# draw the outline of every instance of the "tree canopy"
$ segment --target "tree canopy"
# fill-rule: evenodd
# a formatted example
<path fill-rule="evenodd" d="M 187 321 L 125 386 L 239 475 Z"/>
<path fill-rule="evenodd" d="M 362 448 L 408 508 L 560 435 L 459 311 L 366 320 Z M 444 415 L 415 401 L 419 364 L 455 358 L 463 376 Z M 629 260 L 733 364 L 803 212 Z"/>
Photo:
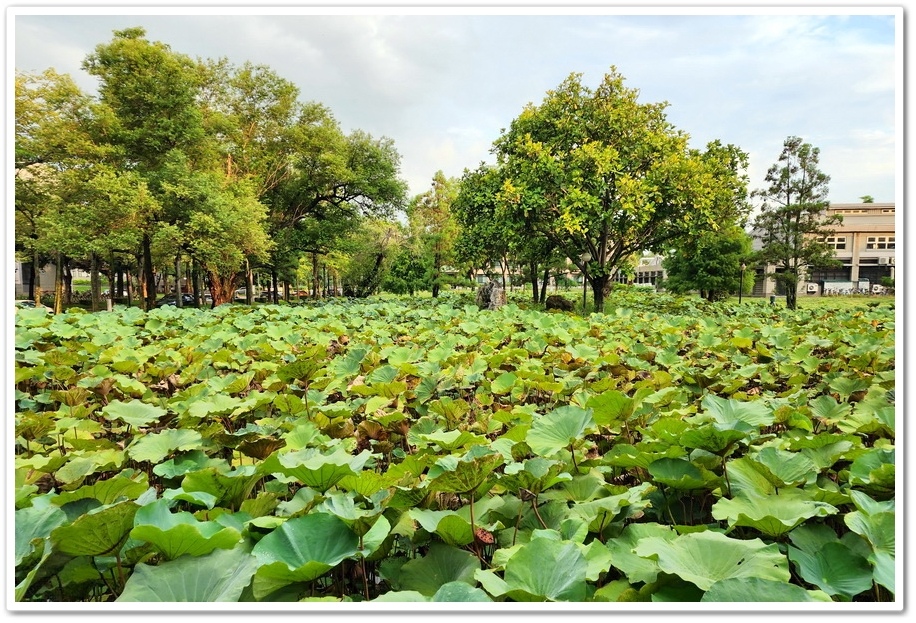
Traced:
<path fill-rule="evenodd" d="M 778 161 L 769 168 L 765 178 L 769 186 L 755 191 L 754 196 L 762 200 L 761 211 L 754 222 L 754 228 L 762 246 L 757 254 L 758 260 L 776 267 L 768 276 L 786 289 L 787 308 L 797 308 L 797 289 L 804 271 L 809 268 L 837 266 L 838 262 L 834 258 L 834 249 L 825 243 L 824 238 L 834 233 L 833 226 L 842 222 L 842 215 L 827 215 L 829 177 L 819 169 L 819 149 L 795 136 L 790 136 L 784 142 Z"/>
<path fill-rule="evenodd" d="M 499 204 L 507 219 L 528 224 L 531 230 L 550 241 L 584 272 L 592 288 L 596 310 L 603 310 L 605 294 L 615 273 L 628 256 L 644 250 L 661 249 L 672 240 L 717 228 L 719 223 L 732 222 L 744 211 L 746 154 L 734 146 L 712 141 L 703 152 L 689 147 L 687 134 L 674 128 L 665 118 L 666 103 L 639 103 L 637 90 L 625 86 L 623 77 L 612 67 L 595 90 L 584 85 L 581 74 L 572 74 L 538 105 L 529 104 L 493 145 L 504 177 Z"/>

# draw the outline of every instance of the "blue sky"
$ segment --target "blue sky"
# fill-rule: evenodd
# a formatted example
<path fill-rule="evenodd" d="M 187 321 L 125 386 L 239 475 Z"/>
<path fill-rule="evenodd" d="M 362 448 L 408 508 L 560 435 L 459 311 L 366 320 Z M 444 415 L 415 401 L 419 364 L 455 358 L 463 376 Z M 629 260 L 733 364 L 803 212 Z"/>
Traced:
<path fill-rule="evenodd" d="M 901 112 L 896 110 L 902 86 L 893 9 L 864 9 L 875 14 L 847 15 L 852 9 L 822 7 L 807 15 L 790 8 L 757 9 L 672 7 L 644 8 L 638 16 L 613 7 L 538 9 L 531 6 L 498 10 L 482 7 L 396 9 L 378 6 L 320 15 L 303 8 L 241 9 L 233 16 L 228 10 L 204 9 L 202 15 L 176 14 L 183 9 L 162 6 L 142 15 L 130 7 L 103 9 L 109 15 L 78 13 L 63 15 L 67 7 L 43 9 L 44 15 L 25 15 L 29 6 L 8 17 L 14 38 L 12 49 L 16 70 L 40 71 L 50 67 L 70 74 L 88 91 L 95 83 L 79 66 L 96 45 L 111 40 L 112 30 L 143 25 L 149 37 L 191 56 L 264 64 L 299 87 L 301 99 L 327 104 L 343 127 L 391 137 L 402 156 L 402 176 L 415 194 L 424 191 L 439 168 L 452 177 L 491 159 L 490 145 L 530 101 L 537 103 L 572 72 L 582 73 L 586 84 L 594 87 L 613 64 L 646 102 L 668 101 L 668 120 L 691 136 L 691 145 L 700 148 L 713 139 L 736 144 L 750 154 L 750 188 L 763 187 L 766 169 L 777 160 L 785 137 L 797 135 L 821 149 L 821 169 L 831 177 L 829 198 L 835 203 L 854 202 L 866 194 L 880 202 L 898 199 Z"/>

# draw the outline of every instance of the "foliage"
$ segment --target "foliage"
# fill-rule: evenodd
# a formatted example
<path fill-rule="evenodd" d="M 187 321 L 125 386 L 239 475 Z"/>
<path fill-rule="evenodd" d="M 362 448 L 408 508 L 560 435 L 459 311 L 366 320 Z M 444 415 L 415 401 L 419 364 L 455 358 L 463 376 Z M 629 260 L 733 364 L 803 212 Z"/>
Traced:
<path fill-rule="evenodd" d="M 818 169 L 819 149 L 797 137 L 791 136 L 785 140 L 778 162 L 769 168 L 765 180 L 770 185 L 753 193 L 763 200 L 762 210 L 754 222 L 757 237 L 761 239 L 762 247 L 758 252 L 758 259 L 777 268 L 769 277 L 785 288 L 787 307 L 794 310 L 797 305 L 797 289 L 805 269 L 838 266 L 839 262 L 835 260 L 833 248 L 826 244 L 824 238 L 834 232 L 832 226 L 842 222 L 842 215 L 828 216 L 825 212 L 829 204 L 827 200 L 829 177 Z"/>
<path fill-rule="evenodd" d="M 746 154 L 735 147 L 714 141 L 703 151 L 688 147 L 688 136 L 667 122 L 664 103 L 648 104 L 638 103 L 638 90 L 624 86 L 624 79 L 613 67 L 595 90 L 583 85 L 580 74 L 572 74 L 556 89 L 548 92 L 540 106 L 528 105 L 493 146 L 505 180 L 500 195 L 505 220 L 526 223 L 526 229 L 546 238 L 585 274 L 593 290 L 596 311 L 603 311 L 605 292 L 617 271 L 630 255 L 647 250 L 664 250 L 670 243 L 716 228 L 716 224 L 732 222 L 744 212 Z"/>
<path fill-rule="evenodd" d="M 895 326 L 892 308 L 864 306 L 843 310 L 778 310 L 755 300 L 736 309 L 724 303 L 623 289 L 612 294 L 616 312 L 585 317 L 508 305 L 483 312 L 459 294 L 404 300 L 385 298 L 304 305 L 141 310 L 117 306 L 112 313 L 50 313 L 40 308 L 16 310 L 14 388 L 15 593 L 17 601 L 279 601 L 309 599 L 404 601 L 890 601 L 895 599 Z"/>
<path fill-rule="evenodd" d="M 667 276 L 663 286 L 672 292 L 682 294 L 697 290 L 706 299 L 712 301 L 724 299 L 740 288 L 747 295 L 753 286 L 753 271 L 749 272 L 742 270 L 742 265 L 746 265 L 750 258 L 752 249 L 752 239 L 738 226 L 703 233 L 697 238 L 676 248 L 671 256 L 666 257 L 663 263 Z"/>

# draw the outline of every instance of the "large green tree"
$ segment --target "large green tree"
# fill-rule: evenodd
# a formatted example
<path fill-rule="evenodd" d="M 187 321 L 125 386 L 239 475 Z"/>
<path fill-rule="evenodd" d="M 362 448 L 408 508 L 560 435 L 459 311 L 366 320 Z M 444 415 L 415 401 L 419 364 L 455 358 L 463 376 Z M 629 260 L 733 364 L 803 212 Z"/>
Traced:
<path fill-rule="evenodd" d="M 452 213 L 452 208 L 458 189 L 458 180 L 447 178 L 441 170 L 435 173 L 429 190 L 415 197 L 408 208 L 407 213 L 411 230 L 417 238 L 425 271 L 426 283 L 435 299 L 438 296 L 444 281 L 443 267 L 452 265 L 454 258 L 453 248 L 458 229 L 456 221 Z"/>
<path fill-rule="evenodd" d="M 547 238 L 586 274 L 593 293 L 596 310 L 603 311 L 605 296 L 619 265 L 630 255 L 648 249 L 662 249 L 674 240 L 715 228 L 717 223 L 733 221 L 742 204 L 735 197 L 743 193 L 744 183 L 734 164 L 747 158 L 739 149 L 713 142 L 703 151 L 689 148 L 687 135 L 675 129 L 665 118 L 666 103 L 639 103 L 637 90 L 624 86 L 624 79 L 613 67 L 595 90 L 583 85 L 580 74 L 572 74 L 556 89 L 548 92 L 541 105 L 528 105 L 493 146 L 506 177 L 501 204 L 513 221 L 525 219 L 536 233 Z"/>
<path fill-rule="evenodd" d="M 65 256 L 45 229 L 74 187 L 68 183 L 76 172 L 84 177 L 102 155 L 86 130 L 96 114 L 91 97 L 80 90 L 71 77 L 50 69 L 40 73 L 17 73 L 15 77 L 15 250 L 31 269 L 31 295 L 37 304 L 41 298 L 40 268 L 47 259 L 60 265 Z M 56 307 L 61 307 L 58 294 Z"/>
<path fill-rule="evenodd" d="M 667 274 L 663 287 L 672 292 L 682 294 L 696 290 L 709 301 L 722 300 L 740 289 L 744 293 L 749 293 L 749 287 L 753 285 L 753 271 L 742 270 L 742 265 L 747 265 L 752 255 L 752 239 L 741 227 L 735 225 L 704 233 L 673 250 L 662 262 Z"/>
<path fill-rule="evenodd" d="M 145 179 L 153 195 L 159 197 L 163 183 L 171 182 L 164 173 L 169 163 L 181 158 L 196 168 L 207 168 L 213 164 L 206 161 L 206 136 L 197 99 L 201 82 L 201 74 L 198 64 L 189 57 L 175 52 L 166 44 L 146 40 L 144 28 L 135 27 L 115 32 L 111 42 L 98 45 L 83 63 L 83 69 L 99 79 L 98 96 L 106 111 L 98 136 L 117 149 L 117 167 L 135 171 Z M 155 302 L 155 274 L 152 259 L 152 241 L 162 220 L 161 211 L 149 211 L 141 228 L 141 282 L 145 307 L 150 309 Z"/>
<path fill-rule="evenodd" d="M 827 200 L 830 178 L 819 169 L 819 149 L 795 136 L 785 139 L 778 161 L 769 168 L 765 178 L 768 185 L 752 194 L 762 200 L 761 210 L 754 222 L 754 233 L 761 243 L 757 256 L 760 261 L 775 268 L 767 276 L 785 288 L 787 308 L 797 309 L 797 291 L 802 275 L 807 269 L 839 265 L 834 256 L 834 249 L 824 242 L 824 238 L 835 233 L 833 226 L 842 222 L 842 216 L 828 214 L 829 201 Z"/>

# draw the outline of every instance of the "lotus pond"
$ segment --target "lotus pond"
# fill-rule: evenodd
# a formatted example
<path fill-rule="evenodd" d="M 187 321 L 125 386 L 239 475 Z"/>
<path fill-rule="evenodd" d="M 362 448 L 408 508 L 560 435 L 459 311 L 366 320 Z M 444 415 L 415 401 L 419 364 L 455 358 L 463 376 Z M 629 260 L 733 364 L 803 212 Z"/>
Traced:
<path fill-rule="evenodd" d="M 15 597 L 18 602 L 256 602 L 300 601 L 437 602 L 895 602 L 895 326 L 893 305 L 789 311 L 752 301 L 740 306 L 621 291 L 609 298 L 607 314 L 546 313 L 514 302 L 496 311 L 478 311 L 471 298 L 345 301 L 296 306 L 222 306 L 213 310 L 115 308 L 114 312 L 50 314 L 44 309 L 17 309 L 15 321 Z"/>

